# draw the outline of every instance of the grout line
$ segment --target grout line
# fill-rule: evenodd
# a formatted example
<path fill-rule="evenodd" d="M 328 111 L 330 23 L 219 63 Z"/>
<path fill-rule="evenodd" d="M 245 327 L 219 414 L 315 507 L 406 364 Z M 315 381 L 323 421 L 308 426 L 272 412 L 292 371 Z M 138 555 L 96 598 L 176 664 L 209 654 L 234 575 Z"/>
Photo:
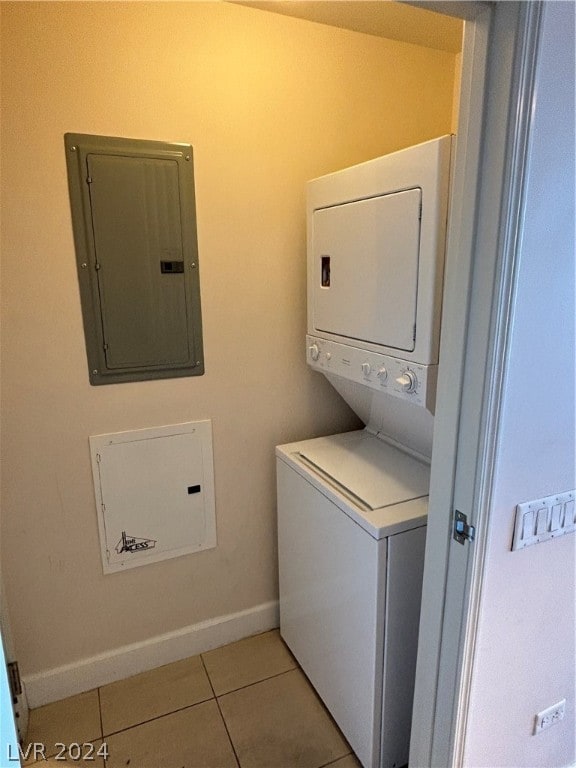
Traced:
<path fill-rule="evenodd" d="M 329 766 L 333 766 L 334 765 L 346 757 L 352 755 L 357 761 L 357 759 L 352 751 L 351 752 L 347 752 L 346 754 L 339 757 L 319 767 L 320 768 L 329 768 Z"/>
<path fill-rule="evenodd" d="M 103 724 L 102 709 L 100 691 L 100 687 L 98 687 L 97 690 L 98 701 L 99 715 L 100 722 L 101 736 L 102 740 L 104 737 Z"/>
<path fill-rule="evenodd" d="M 111 732 L 102 737 L 104 740 L 108 738 L 149 723 L 191 708 L 207 702 L 213 700 L 212 696 L 205 699 L 178 708 L 141 721 L 116 731 Z"/>
<path fill-rule="evenodd" d="M 238 687 L 217 695 L 216 698 L 222 698 L 230 694 L 253 686 L 271 679 L 273 679 L 289 673 L 291 672 L 300 670 L 300 667 L 296 665 L 296 666 L 278 673 L 273 674 L 256 681 Z"/>
<path fill-rule="evenodd" d="M 106 745 L 104 734 L 103 723 L 102 710 L 100 690 L 100 685 L 97 689 L 99 710 L 100 719 L 101 737 L 101 747 Z M 105 746 L 105 750 L 104 755 L 102 758 L 103 764 L 106 767 L 108 763 L 107 756 L 107 746 Z"/>
<path fill-rule="evenodd" d="M 225 719 L 221 709 L 220 704 L 216 695 L 202 655 L 200 653 L 200 658 L 214 696 L 215 701 L 221 718 L 228 737 L 229 741 L 231 747 L 238 767 L 240 767 L 240 762 L 233 742 Z"/>
<path fill-rule="evenodd" d="M 216 696 L 212 682 L 203 658 L 203 653 L 199 654 L 199 655 L 201 663 L 209 683 L 213 696 L 213 698 L 216 698 Z"/>
<path fill-rule="evenodd" d="M 121 729 L 104 734 L 102 719 L 101 720 L 102 740 L 107 738 L 148 723 L 195 706 L 199 704 L 204 703 L 213 699 L 218 703 L 218 698 L 215 693 L 214 689 L 201 654 L 199 654 L 203 666 L 207 676 L 210 687 L 212 692 L 212 696 L 190 704 L 178 708 L 138 722 Z M 220 695 L 222 697 L 242 689 L 250 687 L 266 680 L 275 678 L 293 671 L 300 668 L 296 666 L 293 668 L 270 676 L 230 691 Z"/>

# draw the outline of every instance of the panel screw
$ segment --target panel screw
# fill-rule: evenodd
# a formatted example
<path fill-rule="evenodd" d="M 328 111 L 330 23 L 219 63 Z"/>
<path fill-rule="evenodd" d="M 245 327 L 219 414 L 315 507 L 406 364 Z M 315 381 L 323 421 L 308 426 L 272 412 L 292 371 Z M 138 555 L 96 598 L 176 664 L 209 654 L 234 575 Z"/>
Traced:
<path fill-rule="evenodd" d="M 199 366 L 201 364 L 200 361 L 196 361 L 196 366 Z"/>
<path fill-rule="evenodd" d="M 196 263 L 194 262 L 191 263 L 191 268 L 195 268 L 196 267 Z"/>
<path fill-rule="evenodd" d="M 95 375 L 98 374 L 98 370 L 97 369 L 93 369 L 92 373 Z"/>
<path fill-rule="evenodd" d="M 186 161 L 190 161 L 191 157 L 190 155 L 186 155 L 185 158 Z"/>
<path fill-rule="evenodd" d="M 75 146 L 73 146 L 70 148 L 72 152 L 73 152 L 77 151 L 77 147 Z"/>
<path fill-rule="evenodd" d="M 85 269 L 86 267 L 87 269 L 87 263 L 85 262 L 81 264 L 81 268 Z"/>

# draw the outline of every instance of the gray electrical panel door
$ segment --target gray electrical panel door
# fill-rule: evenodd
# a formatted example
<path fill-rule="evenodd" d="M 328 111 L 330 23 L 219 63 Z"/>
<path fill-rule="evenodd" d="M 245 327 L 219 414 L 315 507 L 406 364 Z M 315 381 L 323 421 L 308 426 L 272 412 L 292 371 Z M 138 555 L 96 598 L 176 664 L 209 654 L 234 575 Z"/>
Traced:
<path fill-rule="evenodd" d="M 78 269 L 91 383 L 96 384 L 202 374 L 203 368 L 198 258 L 196 234 L 192 151 L 189 145 L 67 134 L 65 138 Z"/>

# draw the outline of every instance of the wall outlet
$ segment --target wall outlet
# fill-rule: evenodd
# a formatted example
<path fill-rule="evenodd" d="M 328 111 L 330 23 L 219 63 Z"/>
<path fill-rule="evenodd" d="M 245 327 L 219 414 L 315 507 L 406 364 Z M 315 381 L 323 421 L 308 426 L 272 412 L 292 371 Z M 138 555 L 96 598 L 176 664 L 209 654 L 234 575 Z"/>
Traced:
<path fill-rule="evenodd" d="M 537 734 L 561 721 L 564 717 L 566 700 L 564 699 L 539 713 L 535 717 L 534 734 Z"/>

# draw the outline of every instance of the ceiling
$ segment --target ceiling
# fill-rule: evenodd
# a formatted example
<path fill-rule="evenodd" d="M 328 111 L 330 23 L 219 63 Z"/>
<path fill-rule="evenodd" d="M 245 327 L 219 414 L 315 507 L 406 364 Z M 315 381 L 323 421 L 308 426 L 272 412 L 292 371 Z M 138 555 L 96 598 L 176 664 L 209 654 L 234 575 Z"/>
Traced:
<path fill-rule="evenodd" d="M 462 21 L 454 18 L 389 0 L 231 0 L 237 4 L 364 33 L 456 53 L 461 50 L 462 34 Z"/>

